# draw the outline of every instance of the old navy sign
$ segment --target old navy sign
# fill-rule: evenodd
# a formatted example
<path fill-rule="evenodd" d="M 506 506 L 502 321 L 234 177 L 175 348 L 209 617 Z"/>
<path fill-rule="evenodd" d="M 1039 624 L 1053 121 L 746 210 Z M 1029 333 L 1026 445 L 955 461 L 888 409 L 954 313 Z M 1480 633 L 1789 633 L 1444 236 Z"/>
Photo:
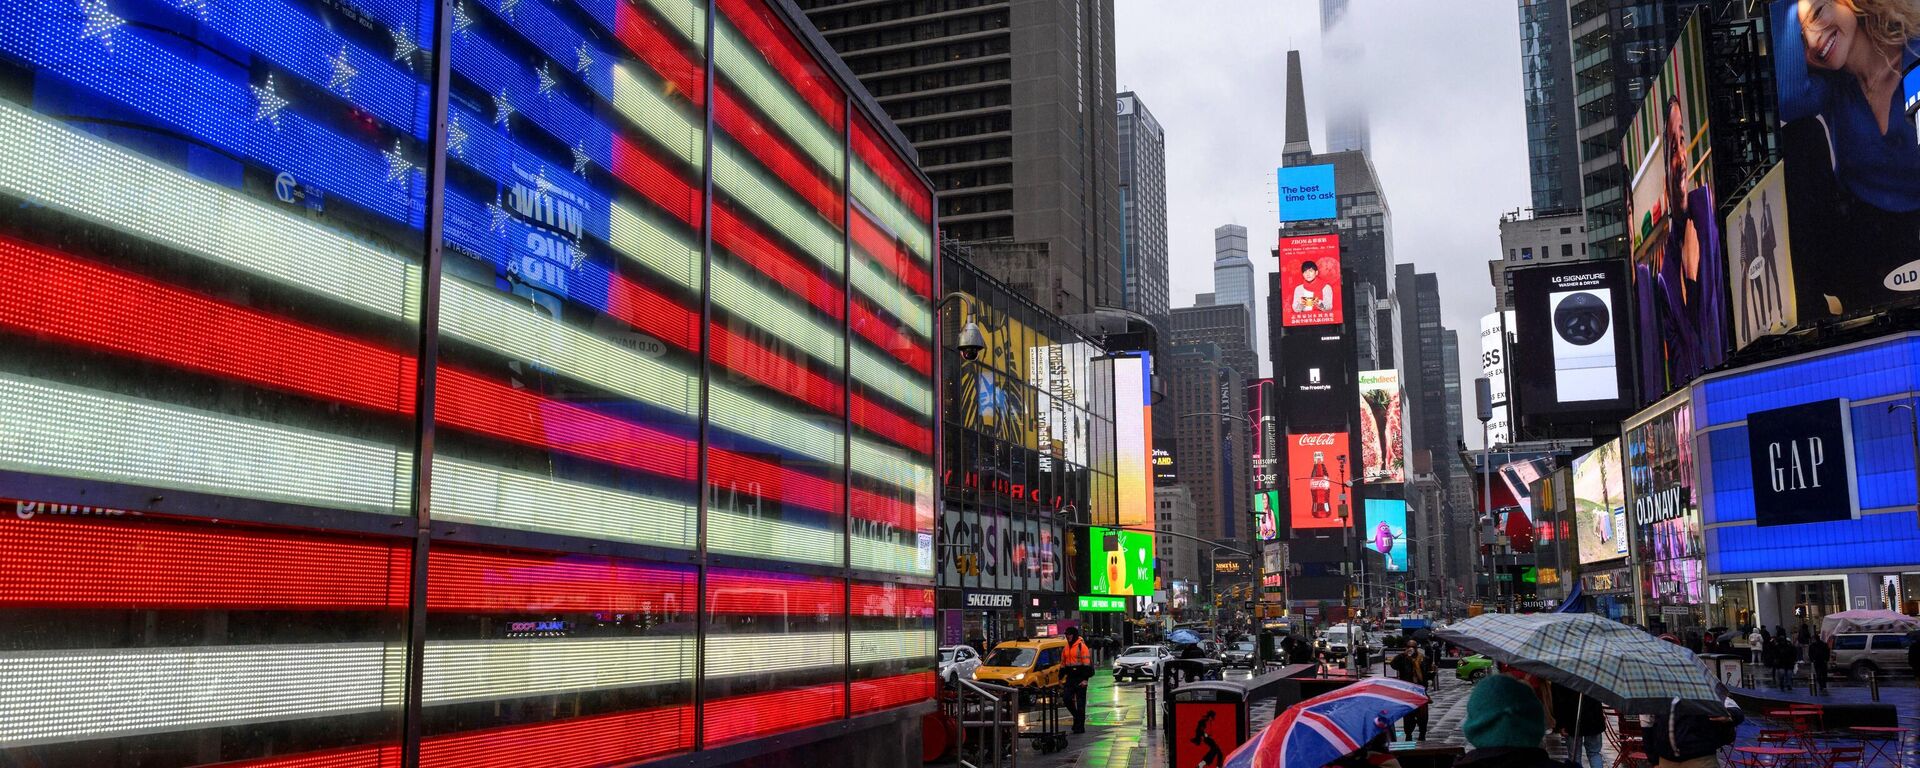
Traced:
<path fill-rule="evenodd" d="M 1756 526 L 1771 526 L 1855 519 L 1860 515 L 1855 475 L 1849 400 L 1840 398 L 1751 413 L 1747 419 Z"/>

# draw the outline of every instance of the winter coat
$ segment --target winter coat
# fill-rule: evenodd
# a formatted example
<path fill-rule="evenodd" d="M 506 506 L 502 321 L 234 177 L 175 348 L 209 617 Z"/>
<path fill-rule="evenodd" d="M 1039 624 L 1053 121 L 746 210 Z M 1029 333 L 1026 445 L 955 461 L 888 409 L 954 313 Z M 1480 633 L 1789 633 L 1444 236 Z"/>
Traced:
<path fill-rule="evenodd" d="M 1466 753 L 1454 761 L 1455 768 L 1576 768 L 1572 764 L 1552 758 L 1543 748 L 1521 748 L 1503 747 L 1501 748 L 1476 749 Z"/>

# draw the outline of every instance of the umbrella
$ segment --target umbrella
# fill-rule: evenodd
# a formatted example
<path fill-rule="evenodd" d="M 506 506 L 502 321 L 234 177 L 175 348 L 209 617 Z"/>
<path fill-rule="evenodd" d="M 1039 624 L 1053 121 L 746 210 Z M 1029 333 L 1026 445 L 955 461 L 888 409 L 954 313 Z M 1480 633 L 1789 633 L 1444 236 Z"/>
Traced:
<path fill-rule="evenodd" d="M 1188 645 L 1200 642 L 1200 636 L 1192 630 L 1183 628 L 1174 630 L 1167 635 L 1167 640 L 1171 643 L 1175 644 Z"/>
<path fill-rule="evenodd" d="M 1493 613 L 1471 618 L 1438 632 L 1441 638 L 1480 653 L 1519 670 L 1588 695 L 1606 703 L 1625 714 L 1660 714 L 1675 706 L 1712 716 L 1727 714 L 1721 687 L 1700 661 L 1684 647 L 1658 639 L 1634 627 L 1592 614 L 1509 614 Z"/>
<path fill-rule="evenodd" d="M 1358 750 L 1383 732 L 1389 732 L 1393 722 L 1429 702 L 1424 687 L 1406 681 L 1372 677 L 1298 703 L 1279 715 L 1267 728 L 1228 757 L 1223 768 L 1282 768 L 1286 766 L 1321 766 Z"/>

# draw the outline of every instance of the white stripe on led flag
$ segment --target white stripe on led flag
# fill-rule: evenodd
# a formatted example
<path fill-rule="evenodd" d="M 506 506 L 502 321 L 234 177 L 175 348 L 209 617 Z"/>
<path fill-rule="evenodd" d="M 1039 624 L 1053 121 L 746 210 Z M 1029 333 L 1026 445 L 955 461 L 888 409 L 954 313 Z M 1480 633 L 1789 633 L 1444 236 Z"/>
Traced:
<path fill-rule="evenodd" d="M 721 139 L 714 143 L 714 183 L 776 232 L 798 244 L 801 250 L 816 264 L 837 275 L 841 269 L 843 241 L 838 230 L 830 227 L 811 205 L 803 209 L 785 185 L 763 170 L 746 150 L 730 139 Z"/>
<path fill-rule="evenodd" d="M 714 65 L 717 70 L 728 77 L 746 99 L 772 118 L 793 141 L 837 180 L 841 168 L 840 141 L 812 109 L 762 58 L 756 49 L 729 23 L 714 24 L 714 37 L 717 44 Z"/>
<path fill-rule="evenodd" d="M 778 519 L 738 514 L 710 504 L 707 515 L 708 548 L 716 551 L 755 556 L 775 560 L 835 564 L 841 561 L 841 535 L 837 531 L 786 522 Z M 771 503 L 743 498 L 742 503 L 758 504 Z M 725 498 L 725 491 L 718 491 Z"/>
<path fill-rule="evenodd" d="M 931 249 L 928 240 L 928 234 L 931 224 L 915 216 L 889 188 L 883 184 L 861 158 L 855 155 L 852 165 L 853 171 L 852 196 L 863 210 L 893 235 L 905 241 L 907 247 L 917 259 L 917 264 L 924 267 Z"/>
<path fill-rule="evenodd" d="M 706 638 L 706 677 L 732 677 L 768 674 L 843 665 L 845 659 L 844 634 L 836 632 L 746 634 L 738 635 L 714 634 L 710 632 Z"/>
<path fill-rule="evenodd" d="M 870 259 L 857 258 L 852 260 L 852 284 L 857 292 L 874 300 L 874 306 L 896 315 L 910 328 L 924 338 L 930 337 L 930 314 L 925 307 L 925 301 L 916 297 L 912 297 L 899 287 L 890 273 L 885 273 Z"/>
<path fill-rule="evenodd" d="M 432 484 L 432 514 L 434 521 L 452 521 L 678 548 L 692 548 L 696 542 L 695 508 L 690 500 L 694 491 L 687 489 L 688 501 L 647 497 L 535 475 L 509 471 L 439 453 L 435 457 Z"/>
<path fill-rule="evenodd" d="M 399 706 L 404 678 L 404 646 L 369 643 L 306 645 L 259 645 L 34 651 L 0 654 L 0 680 L 6 680 L 6 696 L 0 696 L 0 748 L 363 712 Z M 668 637 L 435 642 L 427 644 L 422 701 L 432 705 L 673 682 L 692 678 L 694 638 Z"/>
<path fill-rule="evenodd" d="M 704 54 L 704 37 L 706 4 L 690 2 L 686 0 L 645 0 L 645 4 L 653 9 L 658 16 L 666 21 L 681 37 L 683 41 L 691 44 L 696 50 Z"/>
<path fill-rule="evenodd" d="M 855 631 L 852 637 L 852 662 L 858 664 L 899 659 L 916 659 L 934 656 L 937 652 L 934 631 L 928 630 Z"/>
<path fill-rule="evenodd" d="M 851 567 L 867 570 L 893 573 L 930 575 L 932 571 L 930 552 L 923 565 L 920 550 L 891 542 L 883 542 L 856 535 L 851 542 Z"/>
<path fill-rule="evenodd" d="M 128 399 L 8 374 L 0 380 L 0 466 L 29 472 L 170 488 L 384 514 L 403 514 L 410 496 L 411 455 L 399 447 L 346 439 L 335 435 L 249 421 L 148 401 Z"/>
<path fill-rule="evenodd" d="M 857 382 L 877 388 L 894 400 L 908 406 L 911 412 L 930 416 L 931 399 L 928 387 L 908 369 L 889 358 L 877 357 L 867 350 L 865 343 L 853 345 L 851 374 Z"/>

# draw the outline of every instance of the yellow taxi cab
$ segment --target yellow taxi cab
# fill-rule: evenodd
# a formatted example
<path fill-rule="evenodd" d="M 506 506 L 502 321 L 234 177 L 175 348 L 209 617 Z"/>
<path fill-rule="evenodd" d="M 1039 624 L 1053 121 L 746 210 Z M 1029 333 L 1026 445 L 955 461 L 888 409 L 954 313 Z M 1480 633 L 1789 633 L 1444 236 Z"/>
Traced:
<path fill-rule="evenodd" d="M 1066 638 L 1040 638 L 1042 639 L 1003 642 L 996 646 L 973 673 L 974 679 L 1029 691 L 1041 688 L 1057 686 L 1064 682 L 1064 668 L 1061 662 L 1067 646 Z"/>

